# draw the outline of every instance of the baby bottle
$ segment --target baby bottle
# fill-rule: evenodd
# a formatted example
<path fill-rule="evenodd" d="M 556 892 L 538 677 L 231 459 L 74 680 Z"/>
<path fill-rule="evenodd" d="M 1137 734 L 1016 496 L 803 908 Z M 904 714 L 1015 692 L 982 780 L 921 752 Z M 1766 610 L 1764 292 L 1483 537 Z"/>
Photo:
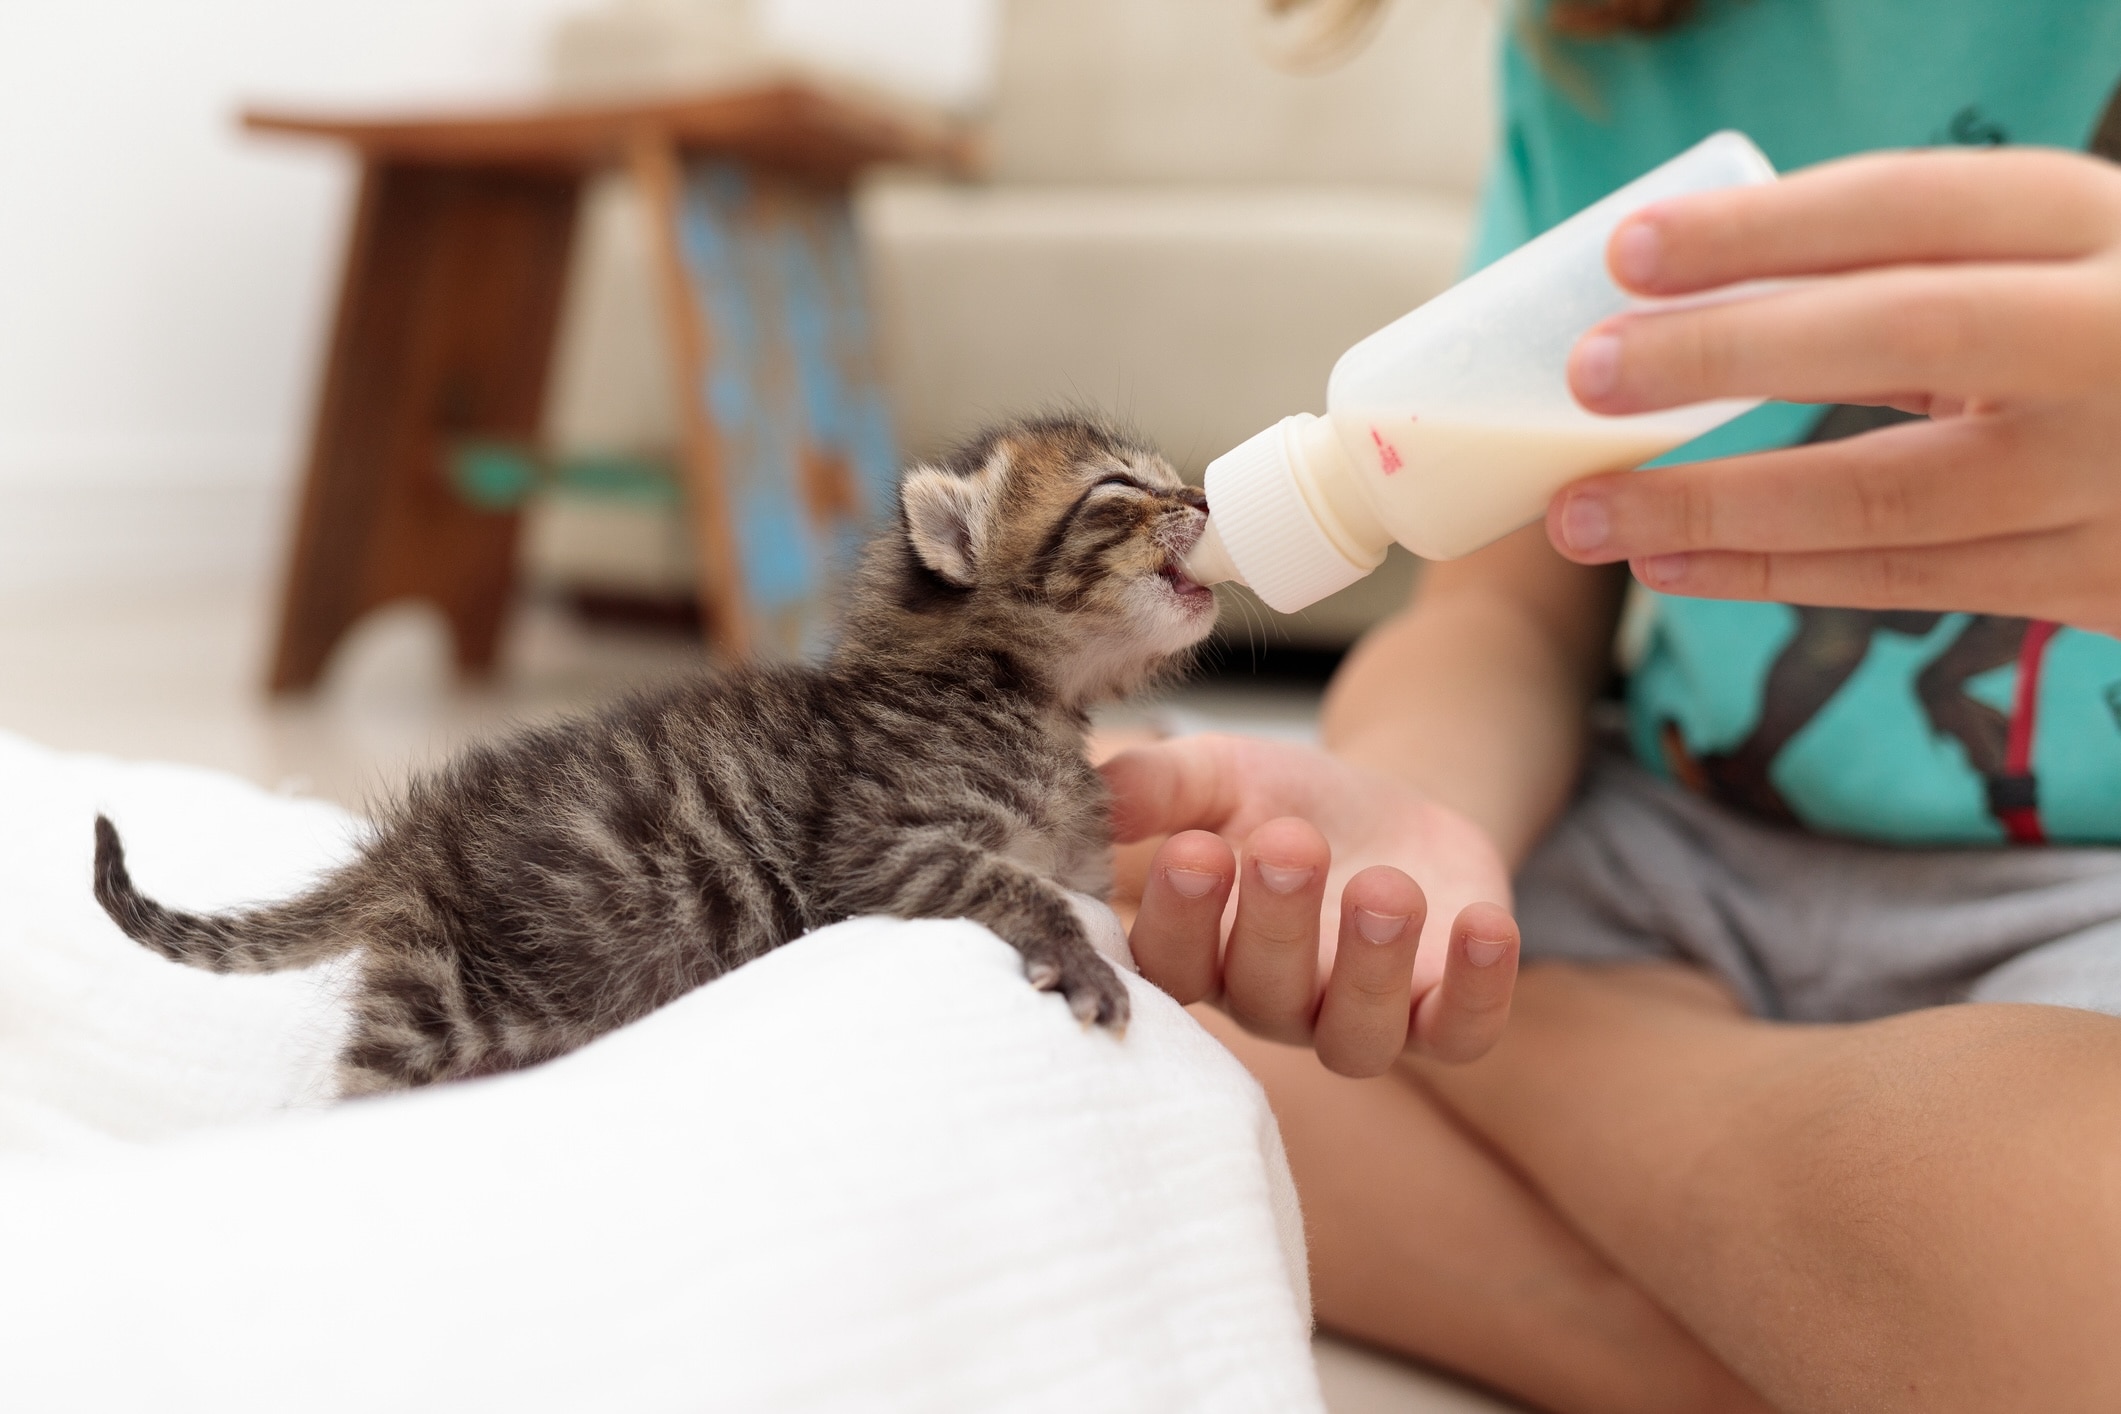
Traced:
<path fill-rule="evenodd" d="M 1352 346 L 1337 362 L 1328 381 L 1327 414 L 1289 416 L 1213 461 L 1206 470 L 1207 528 L 1185 567 L 1198 583 L 1241 580 L 1275 610 L 1292 613 L 1358 580 L 1378 566 L 1392 540 L 1429 559 L 1457 558 L 1539 518 L 1556 489 L 1585 475 L 1637 466 L 1754 407 L 1758 400 L 1722 400 L 1645 414 L 1606 417 L 1583 410 L 1566 385 L 1566 361 L 1577 338 L 1610 315 L 1659 303 L 1624 294 L 1608 275 L 1604 251 L 1621 219 L 1655 201 L 1676 195 L 1775 180 L 1773 165 L 1742 133 L 1715 134 Z"/>

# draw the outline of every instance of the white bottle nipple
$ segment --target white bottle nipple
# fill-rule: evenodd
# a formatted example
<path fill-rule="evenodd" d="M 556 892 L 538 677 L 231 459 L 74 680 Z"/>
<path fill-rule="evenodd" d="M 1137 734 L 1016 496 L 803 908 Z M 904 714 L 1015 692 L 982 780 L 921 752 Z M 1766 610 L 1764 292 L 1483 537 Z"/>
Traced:
<path fill-rule="evenodd" d="M 1204 586 L 1225 582 L 1243 582 L 1243 577 L 1224 544 L 1217 523 L 1211 514 L 1198 541 L 1182 563 L 1185 574 L 1196 583 Z"/>

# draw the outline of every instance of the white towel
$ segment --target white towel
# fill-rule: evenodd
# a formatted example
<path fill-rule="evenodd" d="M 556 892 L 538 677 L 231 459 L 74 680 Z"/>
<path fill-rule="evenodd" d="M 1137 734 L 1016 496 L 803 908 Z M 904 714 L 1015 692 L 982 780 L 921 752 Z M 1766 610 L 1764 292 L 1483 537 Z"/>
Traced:
<path fill-rule="evenodd" d="M 211 773 L 58 756 L 0 736 L 0 1147 L 0 1369 L 0 1408 L 15 1410 L 612 1410 L 1317 1410 L 1300 1223 L 1276 1131 L 1255 1083 L 1179 1007 L 1131 977 L 1135 1017 L 1124 1042 L 1077 1026 L 1059 999 L 1028 988 L 1015 953 L 972 923 L 859 919 L 818 932 L 577 1053 L 531 1072 L 313 1112 L 342 1023 L 334 971 L 221 978 L 163 962 L 119 936 L 88 897 L 89 822 L 99 806 L 118 819 L 143 889 L 195 908 L 283 895 L 348 849 L 354 822 L 327 806 L 275 797 Z"/>

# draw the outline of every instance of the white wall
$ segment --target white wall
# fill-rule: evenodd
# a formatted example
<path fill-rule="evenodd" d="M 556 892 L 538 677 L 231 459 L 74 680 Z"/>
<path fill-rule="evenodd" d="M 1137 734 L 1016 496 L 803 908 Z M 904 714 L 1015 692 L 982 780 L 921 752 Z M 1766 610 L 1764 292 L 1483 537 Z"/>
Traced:
<path fill-rule="evenodd" d="M 536 86 L 550 24 L 593 0 L 0 0 L 0 592 L 270 571 L 279 562 L 287 491 L 301 454 L 351 186 L 350 166 L 309 145 L 244 137 L 233 125 L 238 105 L 258 99 L 361 102 L 528 94 Z M 886 78 L 926 72 L 935 83 L 976 82 L 985 0 L 893 0 L 918 12 L 917 25 L 878 26 L 886 0 L 766 0 L 764 17 L 776 38 L 816 44 L 839 60 L 869 43 Z"/>
<path fill-rule="evenodd" d="M 1000 0 L 757 0 L 758 23 L 770 45 L 857 73 L 944 106 L 962 109 L 976 107 L 990 92 L 994 77 Z"/>

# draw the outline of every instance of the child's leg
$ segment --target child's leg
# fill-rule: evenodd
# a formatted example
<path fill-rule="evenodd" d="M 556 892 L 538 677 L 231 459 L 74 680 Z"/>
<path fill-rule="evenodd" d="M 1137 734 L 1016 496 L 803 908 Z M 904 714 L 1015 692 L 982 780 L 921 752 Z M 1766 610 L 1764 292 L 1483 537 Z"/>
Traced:
<path fill-rule="evenodd" d="M 1666 968 L 1528 968 L 1509 1032 L 1489 1058 L 1465 1067 L 1419 1066 L 1422 1083 L 1521 1172 L 1591 1244 L 1781 1409 L 2121 1409 L 2121 1019 L 2056 1006 L 1976 1005 L 1935 1008 L 1859 1025 L 1796 1027 L 1746 1020 L 1656 983 Z"/>
<path fill-rule="evenodd" d="M 1355 1082 L 1327 1072 L 1311 1051 L 1257 1040 L 1208 1007 L 1193 1010 L 1258 1076 L 1274 1106 L 1302 1199 L 1319 1320 L 1339 1332 L 1420 1357 L 1564 1414 L 1765 1409 L 1720 1364 L 1626 1278 L 1582 1242 L 1544 1201 L 1402 1076 Z"/>

